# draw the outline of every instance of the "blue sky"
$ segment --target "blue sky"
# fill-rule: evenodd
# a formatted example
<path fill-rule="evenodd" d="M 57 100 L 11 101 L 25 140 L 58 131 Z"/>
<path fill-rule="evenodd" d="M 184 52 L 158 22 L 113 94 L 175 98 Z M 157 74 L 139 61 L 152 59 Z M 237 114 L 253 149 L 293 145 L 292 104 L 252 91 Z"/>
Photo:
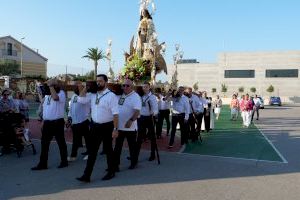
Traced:
<path fill-rule="evenodd" d="M 300 1 L 296 0 L 174 0 L 155 0 L 157 11 L 153 17 L 157 32 L 159 41 L 165 41 L 167 45 L 167 51 L 165 56 L 167 63 L 171 63 L 175 50 L 174 45 L 179 42 L 184 52 L 184 58 L 195 58 L 202 62 L 215 62 L 218 53 L 224 51 L 263 51 L 300 50 Z M 94 68 L 92 62 L 81 58 L 89 47 L 99 47 L 104 50 L 107 48 L 107 41 L 110 37 L 113 41 L 113 50 L 114 70 L 117 71 L 122 68 L 124 63 L 123 52 L 129 48 L 130 39 L 136 32 L 139 19 L 139 0 L 51 0 L 46 1 L 34 0 L 2 0 L 0 15 L 0 36 L 10 35 L 18 39 L 25 37 L 24 43 L 30 47 L 37 48 L 42 55 L 48 58 L 48 74 L 52 75 L 65 72 L 65 64 L 71 73 L 84 73 Z M 99 71 L 107 73 L 108 67 L 106 61 L 101 61 Z"/>

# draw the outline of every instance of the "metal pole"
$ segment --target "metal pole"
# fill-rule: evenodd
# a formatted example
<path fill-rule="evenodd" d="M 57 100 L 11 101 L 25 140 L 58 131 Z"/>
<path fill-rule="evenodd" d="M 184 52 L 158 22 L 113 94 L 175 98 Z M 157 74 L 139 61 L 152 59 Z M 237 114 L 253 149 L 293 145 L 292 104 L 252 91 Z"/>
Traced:
<path fill-rule="evenodd" d="M 22 38 L 21 39 L 21 61 L 20 72 L 22 78 L 23 75 L 23 45 L 22 40 L 26 38 L 24 37 Z"/>

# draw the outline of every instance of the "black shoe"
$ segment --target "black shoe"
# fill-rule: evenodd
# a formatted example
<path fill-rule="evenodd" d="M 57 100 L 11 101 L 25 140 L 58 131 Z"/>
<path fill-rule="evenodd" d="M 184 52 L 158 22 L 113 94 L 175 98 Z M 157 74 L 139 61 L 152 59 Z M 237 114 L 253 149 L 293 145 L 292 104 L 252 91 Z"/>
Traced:
<path fill-rule="evenodd" d="M 115 170 L 115 172 L 120 172 L 120 171 L 119 167 L 116 167 Z M 104 170 L 108 172 L 110 170 L 107 168 L 108 169 Z"/>
<path fill-rule="evenodd" d="M 148 161 L 152 161 L 155 160 L 155 156 L 150 156 L 148 160 Z"/>
<path fill-rule="evenodd" d="M 62 163 L 56 168 L 63 168 L 68 167 L 68 163 Z"/>
<path fill-rule="evenodd" d="M 133 165 L 131 165 L 127 168 L 130 170 L 137 168 L 137 164 Z"/>
<path fill-rule="evenodd" d="M 87 151 L 82 153 L 81 154 L 81 155 L 85 155 L 83 156 L 88 155 L 88 152 Z"/>
<path fill-rule="evenodd" d="M 31 170 L 36 171 L 49 169 L 45 166 L 37 165 L 36 167 L 32 167 Z"/>
<path fill-rule="evenodd" d="M 75 178 L 77 179 L 76 180 L 87 183 L 90 182 L 90 178 L 84 175 L 80 177 Z"/>
<path fill-rule="evenodd" d="M 109 180 L 115 177 L 115 173 L 108 172 L 102 179 L 103 180 Z"/>

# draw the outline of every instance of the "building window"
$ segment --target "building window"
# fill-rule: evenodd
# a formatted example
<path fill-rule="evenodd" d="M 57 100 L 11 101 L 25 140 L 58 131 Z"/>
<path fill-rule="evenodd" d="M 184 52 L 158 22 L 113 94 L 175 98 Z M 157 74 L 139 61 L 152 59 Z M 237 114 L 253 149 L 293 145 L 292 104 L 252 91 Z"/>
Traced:
<path fill-rule="evenodd" d="M 298 69 L 269 69 L 271 70 L 266 70 L 266 78 L 297 78 L 298 76 Z"/>
<path fill-rule="evenodd" d="M 12 43 L 7 43 L 7 55 L 12 56 Z"/>
<path fill-rule="evenodd" d="M 227 78 L 254 78 L 255 76 L 255 70 L 225 70 L 224 77 Z"/>

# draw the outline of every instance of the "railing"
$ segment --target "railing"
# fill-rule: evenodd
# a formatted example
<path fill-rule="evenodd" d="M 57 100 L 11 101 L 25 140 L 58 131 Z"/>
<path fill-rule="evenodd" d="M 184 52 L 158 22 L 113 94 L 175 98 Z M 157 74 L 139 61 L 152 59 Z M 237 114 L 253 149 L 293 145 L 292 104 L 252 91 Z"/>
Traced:
<path fill-rule="evenodd" d="M 1 49 L 1 55 L 4 56 L 17 56 L 18 54 L 16 50 Z"/>

